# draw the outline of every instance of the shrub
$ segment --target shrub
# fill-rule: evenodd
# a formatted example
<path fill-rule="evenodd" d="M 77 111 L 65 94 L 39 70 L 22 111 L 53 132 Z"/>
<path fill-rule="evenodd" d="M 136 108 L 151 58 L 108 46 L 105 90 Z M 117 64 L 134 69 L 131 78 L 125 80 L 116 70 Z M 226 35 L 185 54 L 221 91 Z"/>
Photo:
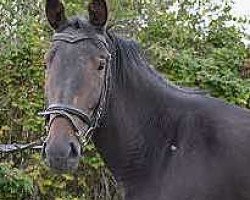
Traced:
<path fill-rule="evenodd" d="M 180 9 L 172 12 L 160 10 L 154 11 L 146 9 L 144 15 L 149 16 L 153 19 L 147 22 L 145 27 L 143 27 L 138 36 L 139 39 L 147 49 L 152 57 L 155 67 L 169 79 L 177 84 L 187 86 L 198 87 L 208 91 L 213 96 L 222 98 L 231 103 L 250 108 L 250 81 L 241 79 L 239 68 L 243 65 L 244 60 L 249 57 L 249 50 L 241 40 L 247 35 L 240 31 L 241 29 L 231 22 L 233 18 L 239 23 L 231 14 L 232 7 L 232 3 L 223 2 L 215 4 L 208 0 L 201 3 L 197 8 L 194 1 L 184 0 L 179 6 Z"/>
<path fill-rule="evenodd" d="M 0 164 L 0 199 L 8 200 L 19 199 L 27 199 L 32 195 L 34 190 L 33 185 L 32 179 L 19 170 L 10 166 L 11 165 L 4 164 Z"/>

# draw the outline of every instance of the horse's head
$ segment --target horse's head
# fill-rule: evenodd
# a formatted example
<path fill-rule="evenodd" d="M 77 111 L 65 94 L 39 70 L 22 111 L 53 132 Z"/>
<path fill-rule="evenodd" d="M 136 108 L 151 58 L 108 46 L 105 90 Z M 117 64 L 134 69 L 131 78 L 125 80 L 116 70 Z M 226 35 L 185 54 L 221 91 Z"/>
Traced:
<path fill-rule="evenodd" d="M 58 0 L 47 0 L 46 9 L 46 15 L 51 26 L 55 29 L 55 33 L 53 37 L 53 42 L 50 50 L 46 57 L 47 72 L 45 92 L 48 104 L 48 108 L 42 114 L 46 116 L 48 120 L 48 130 L 49 134 L 44 145 L 43 152 L 43 156 L 47 165 L 54 169 L 61 170 L 71 170 L 77 168 L 81 152 L 81 148 L 88 140 L 91 135 L 92 130 L 96 129 L 106 99 L 107 83 L 107 79 L 109 71 L 110 59 L 109 48 L 106 39 L 105 29 L 108 18 L 108 10 L 106 0 L 93 0 L 89 5 L 89 20 L 80 20 L 76 18 L 69 20 L 65 16 L 63 4 Z"/>

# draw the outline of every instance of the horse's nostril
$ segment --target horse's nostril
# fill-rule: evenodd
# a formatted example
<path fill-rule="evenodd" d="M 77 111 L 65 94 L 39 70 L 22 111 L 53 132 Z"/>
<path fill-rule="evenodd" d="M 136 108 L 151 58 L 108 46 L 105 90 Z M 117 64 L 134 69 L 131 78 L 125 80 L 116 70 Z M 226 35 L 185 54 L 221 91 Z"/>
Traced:
<path fill-rule="evenodd" d="M 74 157 L 78 157 L 79 156 L 77 148 L 73 142 L 70 142 L 70 153 L 69 157 L 71 158 Z"/>

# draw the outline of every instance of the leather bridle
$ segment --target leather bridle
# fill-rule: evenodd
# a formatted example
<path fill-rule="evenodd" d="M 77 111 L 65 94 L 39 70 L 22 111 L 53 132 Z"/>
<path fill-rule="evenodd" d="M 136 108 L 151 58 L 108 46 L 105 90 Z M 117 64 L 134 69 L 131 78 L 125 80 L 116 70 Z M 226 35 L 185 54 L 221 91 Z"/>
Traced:
<path fill-rule="evenodd" d="M 52 124 L 56 118 L 60 117 L 64 118 L 70 122 L 74 130 L 74 134 L 82 146 L 83 147 L 87 145 L 91 138 L 95 129 L 99 127 L 100 120 L 103 113 L 107 98 L 107 93 L 110 74 L 110 66 L 111 53 L 107 61 L 107 65 L 105 67 L 105 75 L 104 84 L 102 87 L 100 96 L 99 101 L 93 112 L 92 116 L 90 116 L 84 111 L 74 107 L 70 105 L 60 104 L 53 104 L 49 105 L 47 109 L 46 108 L 44 112 L 38 113 L 50 120 L 46 128 L 46 132 L 50 132 L 50 129 Z M 81 41 L 88 40 L 93 40 L 99 43 L 103 46 L 109 51 L 107 42 L 102 38 L 95 36 L 96 37 L 91 37 L 84 35 L 78 34 L 76 35 L 68 33 L 56 33 L 53 38 L 53 42 L 60 41 L 73 44 Z M 88 129 L 86 130 L 77 123 L 77 119 L 80 120 L 88 126 Z"/>

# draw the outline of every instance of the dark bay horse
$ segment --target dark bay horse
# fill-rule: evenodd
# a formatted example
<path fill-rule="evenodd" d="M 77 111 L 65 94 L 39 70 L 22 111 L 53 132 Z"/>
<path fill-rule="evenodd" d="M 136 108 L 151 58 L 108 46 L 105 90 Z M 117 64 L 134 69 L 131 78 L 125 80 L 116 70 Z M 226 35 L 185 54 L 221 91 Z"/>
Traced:
<path fill-rule="evenodd" d="M 54 169 L 61 170 L 73 170 L 77 168 L 82 149 L 91 138 L 118 182 L 124 186 L 126 200 L 250 200 L 250 112 L 236 106 L 229 105 L 219 100 L 191 90 L 181 89 L 164 80 L 154 69 L 150 68 L 135 42 L 122 39 L 106 29 L 108 18 L 108 9 L 106 0 L 92 0 L 88 7 L 89 15 L 88 20 L 76 17 L 68 19 L 65 15 L 63 4 L 58 0 L 47 0 L 46 13 L 49 23 L 55 30 L 52 46 L 46 58 L 47 66 L 46 95 L 48 102 L 48 107 L 42 114 L 49 118 L 49 135 L 44 145 L 43 156 L 47 165 Z"/>

